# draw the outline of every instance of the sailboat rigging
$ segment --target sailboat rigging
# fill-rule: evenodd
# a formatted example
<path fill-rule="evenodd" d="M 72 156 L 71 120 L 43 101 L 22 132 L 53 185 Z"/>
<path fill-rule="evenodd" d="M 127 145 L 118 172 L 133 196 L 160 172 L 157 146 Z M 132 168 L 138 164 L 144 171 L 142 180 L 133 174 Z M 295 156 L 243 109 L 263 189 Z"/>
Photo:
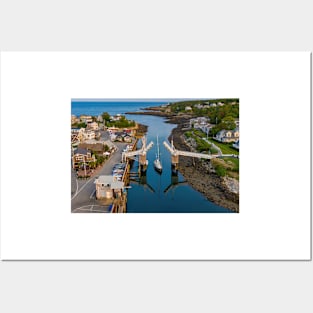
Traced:
<path fill-rule="evenodd" d="M 162 171 L 162 165 L 160 159 L 160 155 L 159 146 L 158 135 L 157 137 L 157 152 L 156 159 L 154 161 L 154 166 L 155 170 L 159 172 L 160 174 Z"/>

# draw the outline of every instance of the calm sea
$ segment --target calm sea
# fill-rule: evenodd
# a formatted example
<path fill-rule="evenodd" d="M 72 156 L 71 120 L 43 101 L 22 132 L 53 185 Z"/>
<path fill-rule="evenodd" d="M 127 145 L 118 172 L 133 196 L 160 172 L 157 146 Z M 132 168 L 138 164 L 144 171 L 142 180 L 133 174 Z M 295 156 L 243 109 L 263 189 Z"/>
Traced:
<path fill-rule="evenodd" d="M 112 115 L 119 114 L 124 114 L 131 111 L 133 112 L 140 111 L 140 109 L 153 106 L 157 106 L 169 103 L 166 101 L 155 101 L 151 102 L 147 101 L 148 102 L 140 101 L 136 102 L 132 101 L 90 101 L 78 101 L 72 100 L 71 105 L 72 103 L 72 114 L 78 116 L 83 114 L 96 116 L 104 112 L 107 112 Z"/>

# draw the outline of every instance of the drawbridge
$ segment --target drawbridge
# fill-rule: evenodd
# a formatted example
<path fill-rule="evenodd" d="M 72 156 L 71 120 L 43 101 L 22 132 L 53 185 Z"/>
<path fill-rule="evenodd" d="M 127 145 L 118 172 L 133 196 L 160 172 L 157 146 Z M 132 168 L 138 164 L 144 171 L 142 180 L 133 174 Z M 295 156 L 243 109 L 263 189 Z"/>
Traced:
<path fill-rule="evenodd" d="M 207 154 L 195 152 L 188 151 L 184 151 L 176 149 L 173 143 L 173 140 L 171 140 L 171 144 L 165 141 L 163 143 L 165 147 L 171 154 L 171 160 L 172 166 L 176 169 L 178 165 L 179 161 L 179 156 L 184 156 L 196 158 L 204 159 L 223 158 L 231 157 L 234 158 L 239 158 L 239 156 L 235 154 Z"/>
<path fill-rule="evenodd" d="M 147 154 L 147 153 L 151 148 L 153 146 L 153 142 L 151 141 L 148 145 L 147 142 L 145 135 L 141 140 L 142 144 L 142 148 L 134 151 L 124 152 L 122 154 L 122 161 L 125 162 L 126 162 L 127 159 L 132 159 L 137 156 L 139 157 L 139 162 L 140 166 L 145 167 L 148 165 Z"/>

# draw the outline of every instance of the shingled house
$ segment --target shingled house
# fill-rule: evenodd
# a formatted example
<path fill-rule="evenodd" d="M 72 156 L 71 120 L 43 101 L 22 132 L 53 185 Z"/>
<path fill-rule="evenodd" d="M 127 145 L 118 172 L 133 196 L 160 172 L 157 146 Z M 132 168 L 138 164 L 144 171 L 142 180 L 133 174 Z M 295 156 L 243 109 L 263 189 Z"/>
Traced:
<path fill-rule="evenodd" d="M 213 139 L 217 139 L 215 140 L 225 143 L 231 142 L 235 142 L 239 140 L 239 128 L 235 128 L 234 130 L 222 130 L 215 135 L 217 136 Z"/>
<path fill-rule="evenodd" d="M 72 158 L 72 166 L 74 169 L 78 169 L 81 165 L 83 163 L 85 163 L 87 166 L 90 162 L 94 162 L 96 161 L 95 156 L 90 153 L 92 152 L 87 149 L 83 148 L 77 148 L 74 152 Z"/>

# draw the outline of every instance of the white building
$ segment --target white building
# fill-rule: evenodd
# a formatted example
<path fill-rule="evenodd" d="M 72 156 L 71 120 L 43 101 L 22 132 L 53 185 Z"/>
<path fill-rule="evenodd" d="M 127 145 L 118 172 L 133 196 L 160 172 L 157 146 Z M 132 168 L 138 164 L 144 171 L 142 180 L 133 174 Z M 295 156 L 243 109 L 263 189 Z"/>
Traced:
<path fill-rule="evenodd" d="M 194 118 L 190 119 L 189 124 L 190 122 L 190 128 L 195 127 L 193 128 L 199 129 L 204 126 L 207 125 L 210 120 L 208 117 L 196 117 L 198 118 Z"/>
<path fill-rule="evenodd" d="M 199 128 L 200 130 L 206 134 L 209 134 L 210 131 L 213 126 L 214 125 L 212 125 L 208 123 L 207 124 L 201 125 Z"/>
<path fill-rule="evenodd" d="M 234 130 L 221 130 L 221 131 L 217 133 L 215 138 L 216 140 L 224 143 L 233 142 L 239 141 L 239 128 L 235 128 Z"/>
<path fill-rule="evenodd" d="M 87 130 L 86 132 L 85 130 L 84 139 L 87 140 L 95 139 L 96 135 L 95 136 L 95 131 L 91 130 Z"/>
<path fill-rule="evenodd" d="M 87 128 L 93 130 L 98 130 L 99 128 L 98 123 L 96 122 L 92 122 L 87 124 Z"/>
<path fill-rule="evenodd" d="M 92 122 L 92 117 L 89 115 L 81 115 L 80 117 L 80 121 L 86 123 L 86 124 Z"/>
<path fill-rule="evenodd" d="M 117 198 L 121 196 L 124 188 L 124 182 L 118 181 L 111 175 L 102 175 L 97 179 L 95 180 L 96 190 L 96 198 L 99 199 L 110 199 Z"/>
<path fill-rule="evenodd" d="M 194 107 L 198 109 L 204 108 L 203 107 L 203 105 L 201 104 L 196 104 Z"/>

